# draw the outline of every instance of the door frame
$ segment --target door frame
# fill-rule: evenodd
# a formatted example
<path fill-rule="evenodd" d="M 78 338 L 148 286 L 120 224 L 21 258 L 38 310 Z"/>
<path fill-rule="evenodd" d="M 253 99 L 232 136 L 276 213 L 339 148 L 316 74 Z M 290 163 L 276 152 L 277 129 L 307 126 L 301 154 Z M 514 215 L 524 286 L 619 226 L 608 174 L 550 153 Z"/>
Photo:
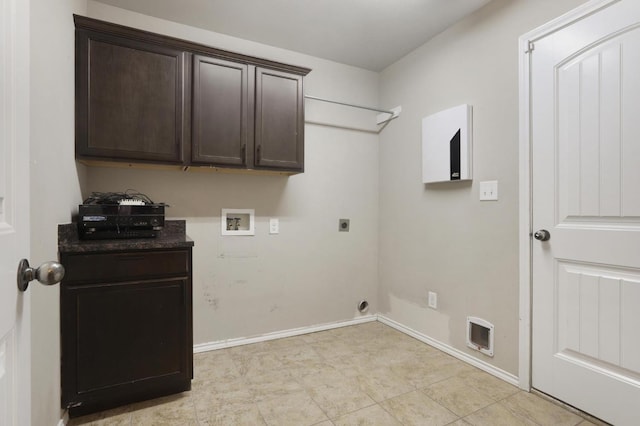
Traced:
<path fill-rule="evenodd" d="M 531 122 L 532 118 L 531 103 L 531 74 L 532 64 L 530 52 L 535 51 L 535 42 L 556 32 L 572 24 L 588 17 L 622 0 L 592 0 L 553 20 L 519 37 L 519 229 L 519 362 L 518 366 L 519 387 L 524 390 L 531 391 L 532 357 L 532 225 L 533 216 L 532 193 L 532 172 L 533 166 L 531 156 L 532 143 Z"/>

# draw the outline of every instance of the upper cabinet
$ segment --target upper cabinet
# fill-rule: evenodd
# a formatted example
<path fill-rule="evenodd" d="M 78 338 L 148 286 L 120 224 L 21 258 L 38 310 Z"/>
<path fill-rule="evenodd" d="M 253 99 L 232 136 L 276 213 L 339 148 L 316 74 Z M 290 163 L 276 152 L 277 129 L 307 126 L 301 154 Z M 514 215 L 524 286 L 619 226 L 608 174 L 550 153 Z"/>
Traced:
<path fill-rule="evenodd" d="M 76 154 L 81 157 L 97 157 L 178 163 L 182 163 L 183 100 L 184 94 L 183 83 L 184 53 L 179 50 L 109 35 L 78 31 L 77 36 L 76 80 L 77 84 L 76 113 Z"/>
<path fill-rule="evenodd" d="M 191 163 L 224 166 L 247 166 L 246 156 L 249 130 L 248 109 L 248 65 L 199 55 L 194 55 L 193 59 L 192 124 L 192 142 Z"/>
<path fill-rule="evenodd" d="M 74 15 L 76 26 L 76 157 L 83 161 L 173 164 L 182 166 L 269 170 L 288 173 L 298 173 L 304 171 L 304 111 L 303 78 L 309 69 L 225 51 L 186 41 Z"/>
<path fill-rule="evenodd" d="M 304 124 L 302 76 L 285 73 L 262 68 L 256 68 L 255 85 L 255 163 L 257 167 L 268 167 L 289 170 L 303 170 L 304 160 Z"/>

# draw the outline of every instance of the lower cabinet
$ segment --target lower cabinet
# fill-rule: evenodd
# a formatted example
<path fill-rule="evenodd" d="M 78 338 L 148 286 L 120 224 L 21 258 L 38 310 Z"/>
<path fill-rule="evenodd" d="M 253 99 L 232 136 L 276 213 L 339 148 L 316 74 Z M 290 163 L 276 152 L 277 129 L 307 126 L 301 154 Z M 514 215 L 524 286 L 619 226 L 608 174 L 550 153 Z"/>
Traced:
<path fill-rule="evenodd" d="M 60 254 L 61 261 L 68 272 L 61 285 L 61 351 L 62 405 L 73 417 L 141 400 L 183 391 L 190 389 L 193 369 L 191 248 L 175 250 L 139 250 L 110 253 Z"/>

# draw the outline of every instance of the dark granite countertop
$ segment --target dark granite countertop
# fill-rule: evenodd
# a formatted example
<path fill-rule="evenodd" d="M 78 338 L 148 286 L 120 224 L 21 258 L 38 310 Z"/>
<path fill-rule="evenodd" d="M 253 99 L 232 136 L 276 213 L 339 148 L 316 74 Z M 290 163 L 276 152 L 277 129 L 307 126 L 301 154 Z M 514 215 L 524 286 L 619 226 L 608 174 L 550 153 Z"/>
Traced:
<path fill-rule="evenodd" d="M 77 223 L 63 224 L 58 225 L 58 251 L 61 253 L 75 253 L 134 250 L 164 249 L 192 247 L 195 243 L 185 234 L 186 225 L 184 220 L 166 220 L 164 228 L 157 237 L 153 238 L 122 239 L 100 240 L 80 240 L 78 236 Z"/>

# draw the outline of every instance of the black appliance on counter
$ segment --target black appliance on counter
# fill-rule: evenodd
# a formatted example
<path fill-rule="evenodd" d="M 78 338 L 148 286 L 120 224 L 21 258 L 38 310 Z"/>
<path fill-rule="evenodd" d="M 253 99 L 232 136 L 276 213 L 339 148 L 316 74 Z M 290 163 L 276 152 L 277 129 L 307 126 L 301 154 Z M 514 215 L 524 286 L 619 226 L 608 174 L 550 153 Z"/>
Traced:
<path fill-rule="evenodd" d="M 79 205 L 78 226 L 79 238 L 89 240 L 135 238 L 155 238 L 164 226 L 165 218 L 165 204 L 155 203 L 143 194 L 119 193 L 94 193 L 82 203 L 84 204 Z"/>

